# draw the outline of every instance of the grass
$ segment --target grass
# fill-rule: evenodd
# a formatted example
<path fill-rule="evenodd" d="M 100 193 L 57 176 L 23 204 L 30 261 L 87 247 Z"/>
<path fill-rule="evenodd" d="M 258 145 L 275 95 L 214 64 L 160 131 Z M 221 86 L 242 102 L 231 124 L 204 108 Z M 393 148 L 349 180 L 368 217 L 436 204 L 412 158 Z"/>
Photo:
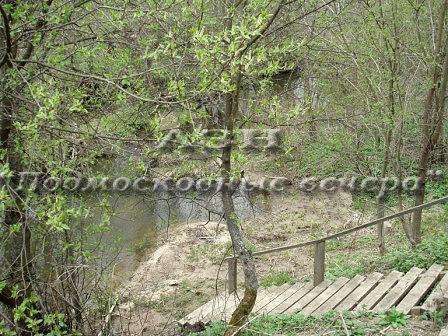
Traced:
<path fill-rule="evenodd" d="M 400 240 L 396 240 L 387 244 L 388 250 L 385 256 L 379 256 L 377 252 L 365 251 L 338 251 L 334 254 L 328 257 L 326 275 L 330 280 L 343 276 L 351 278 L 359 274 L 365 274 L 375 270 L 380 270 L 384 272 L 394 269 L 405 273 L 415 266 L 424 269 L 428 268 L 435 263 L 445 266 L 448 262 L 448 236 L 440 232 L 425 237 L 419 246 L 413 249 L 410 248 L 406 241 Z"/>
<path fill-rule="evenodd" d="M 294 284 L 295 280 L 293 276 L 291 276 L 288 272 L 282 271 L 270 271 L 269 273 L 260 280 L 260 286 L 264 288 L 270 287 L 273 286 L 278 286 L 289 283 L 290 284 Z"/>
<path fill-rule="evenodd" d="M 343 255 L 339 254 L 340 255 L 333 256 L 328 263 L 327 269 L 325 275 L 327 279 L 333 280 L 339 277 L 346 277 L 351 278 L 359 274 L 365 273 L 366 269 L 364 265 L 356 260 L 352 255 L 349 259 L 344 253 Z"/>
<path fill-rule="evenodd" d="M 394 227 L 390 233 L 386 236 L 386 245 L 387 253 L 383 256 L 379 256 L 376 246 L 376 236 L 373 234 L 368 234 L 362 237 L 357 238 L 351 247 L 348 246 L 347 240 L 341 241 L 336 241 L 329 245 L 328 250 L 332 252 L 327 258 L 327 269 L 326 276 L 331 279 L 343 276 L 352 277 L 358 274 L 365 274 L 375 270 L 385 272 L 394 269 L 403 272 L 408 272 L 413 266 L 426 269 L 435 263 L 445 266 L 448 262 L 448 235 L 446 234 L 444 225 L 447 221 L 448 216 L 448 212 L 444 206 L 440 211 L 438 210 L 427 212 L 423 219 L 422 225 L 423 241 L 416 248 L 412 249 L 409 244 L 403 232 L 399 223 L 394 223 Z"/>
<path fill-rule="evenodd" d="M 429 268 L 432 264 L 436 263 L 444 266 L 448 261 L 448 236 L 444 235 L 433 235 L 425 237 L 423 241 L 416 248 L 412 249 L 408 247 L 404 248 L 396 249 L 390 252 L 385 256 L 384 260 L 390 268 L 403 272 L 408 272 L 413 266 L 425 269 Z"/>
<path fill-rule="evenodd" d="M 368 234 L 361 237 L 356 237 L 354 240 L 352 236 L 345 237 L 342 239 L 335 239 L 327 241 L 326 245 L 326 249 L 328 252 L 333 251 L 346 250 L 358 248 L 363 247 L 363 248 L 367 247 L 371 247 L 375 246 L 376 242 L 376 237 L 372 234 Z"/>
<path fill-rule="evenodd" d="M 408 320 L 408 316 L 403 313 L 398 311 L 394 308 L 389 311 L 381 315 L 382 320 L 381 318 L 380 324 L 384 326 L 389 326 L 393 328 L 398 328 L 406 325 Z"/>
<path fill-rule="evenodd" d="M 331 330 L 331 335 L 342 336 L 349 335 L 353 336 L 376 335 L 380 334 L 382 330 L 387 329 L 392 331 L 396 329 L 397 333 L 392 333 L 389 335 L 409 335 L 408 320 L 407 316 L 394 310 L 385 314 L 363 313 L 352 314 L 347 312 L 341 315 L 335 312 L 330 312 L 319 318 L 316 318 L 299 314 L 288 315 L 262 316 L 254 320 L 247 326 L 241 334 L 241 336 L 278 335 L 286 336 L 322 334 L 323 332 Z M 226 324 L 222 322 L 218 322 L 211 325 L 204 331 L 194 335 L 201 336 L 222 336 L 227 328 Z"/>
<path fill-rule="evenodd" d="M 210 244 L 206 243 L 194 245 L 190 250 L 187 256 L 188 260 L 192 262 L 197 262 L 205 258 L 209 260 L 216 265 L 220 265 L 223 259 L 232 255 L 232 250 L 230 241 L 227 243 L 220 243 Z M 256 247 L 253 243 L 246 239 L 245 243 L 246 247 L 249 251 L 253 253 L 256 251 Z"/>

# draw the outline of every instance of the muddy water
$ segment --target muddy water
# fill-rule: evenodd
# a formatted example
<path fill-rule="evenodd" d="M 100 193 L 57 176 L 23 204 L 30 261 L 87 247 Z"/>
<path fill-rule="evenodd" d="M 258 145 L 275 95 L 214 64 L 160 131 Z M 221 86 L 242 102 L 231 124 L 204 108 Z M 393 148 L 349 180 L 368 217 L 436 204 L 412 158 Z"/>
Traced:
<path fill-rule="evenodd" d="M 220 221 L 223 216 L 219 214 L 222 210 L 219 196 L 203 198 L 194 197 L 183 194 L 179 195 L 160 193 L 155 193 L 147 195 L 110 195 L 108 202 L 112 212 L 110 220 L 111 231 L 103 237 L 103 243 L 116 247 L 110 251 L 107 260 L 115 265 L 113 272 L 115 278 L 122 279 L 130 275 L 144 256 L 156 246 L 162 235 L 169 232 L 169 228 L 186 222 Z M 237 195 L 234 198 L 235 207 L 238 217 L 243 220 L 252 217 L 261 212 L 261 208 L 245 196 Z"/>

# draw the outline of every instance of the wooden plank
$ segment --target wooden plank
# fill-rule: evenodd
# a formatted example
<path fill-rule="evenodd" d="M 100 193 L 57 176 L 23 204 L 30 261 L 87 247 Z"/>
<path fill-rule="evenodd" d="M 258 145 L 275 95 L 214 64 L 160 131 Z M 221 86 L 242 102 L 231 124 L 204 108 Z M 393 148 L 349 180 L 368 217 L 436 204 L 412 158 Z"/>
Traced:
<path fill-rule="evenodd" d="M 448 278 L 446 277 L 448 274 L 448 272 L 442 279 L 439 284 L 441 293 L 443 298 L 448 298 Z"/>
<path fill-rule="evenodd" d="M 193 324 L 201 320 L 204 314 L 208 309 L 208 307 L 212 305 L 213 301 L 217 300 L 218 297 L 214 298 L 208 302 L 202 305 L 189 314 L 179 321 L 180 324 L 190 323 Z"/>
<path fill-rule="evenodd" d="M 338 292 L 312 313 L 313 316 L 317 316 L 325 313 L 333 309 L 351 293 L 364 281 L 365 277 L 361 275 L 357 275 L 344 285 Z"/>
<path fill-rule="evenodd" d="M 292 285 L 284 291 L 274 300 L 269 303 L 263 310 L 265 314 L 276 314 L 275 312 L 277 311 L 279 307 L 283 304 L 293 295 L 303 288 L 307 284 L 303 283 L 297 283 Z"/>
<path fill-rule="evenodd" d="M 267 309 L 270 305 L 272 308 L 272 304 L 277 301 L 278 301 L 279 297 L 293 285 L 289 284 L 285 284 L 278 287 L 275 287 L 275 291 L 267 296 L 267 299 L 263 301 L 262 305 L 257 306 L 259 307 L 254 307 L 253 312 L 257 314 L 269 314 Z"/>
<path fill-rule="evenodd" d="M 352 310 L 355 306 L 365 298 L 372 289 L 376 286 L 383 276 L 383 274 L 376 272 L 367 275 L 365 280 L 334 309 L 340 311 L 348 311 Z"/>
<path fill-rule="evenodd" d="M 282 292 L 287 289 L 286 288 L 290 286 L 289 284 L 285 284 L 279 287 L 274 287 L 266 288 L 264 292 L 261 296 L 257 296 L 257 300 L 252 311 L 255 314 L 257 314 L 273 300 L 278 296 L 279 296 L 281 291 Z"/>
<path fill-rule="evenodd" d="M 446 273 L 442 278 L 440 282 L 428 297 L 423 304 L 422 307 L 423 310 L 426 311 L 434 312 L 436 310 L 437 306 L 435 300 L 438 298 L 442 298 L 445 292 L 445 296 L 448 296 L 448 273 Z"/>
<path fill-rule="evenodd" d="M 329 299 L 346 284 L 349 280 L 349 278 L 344 277 L 340 277 L 342 278 L 339 278 L 332 284 L 328 287 L 319 295 L 312 301 L 302 309 L 301 313 L 304 315 L 309 315 L 313 312 L 323 304 Z"/>
<path fill-rule="evenodd" d="M 223 293 L 222 293 L 203 305 L 199 307 L 195 310 L 178 322 L 181 324 L 189 323 L 193 324 L 199 321 L 204 321 L 204 320 L 211 311 L 213 306 L 216 306 L 218 302 L 222 299 L 222 297 L 227 295 L 229 294 Z"/>
<path fill-rule="evenodd" d="M 239 303 L 242 297 L 242 292 L 238 296 L 235 292 L 227 295 L 221 299 L 217 303 L 206 317 L 204 322 L 227 320 L 227 316 L 230 316 L 236 307 Z"/>
<path fill-rule="evenodd" d="M 443 266 L 438 265 L 434 264 L 423 274 L 414 286 L 409 292 L 401 301 L 397 306 L 397 310 L 407 315 L 413 307 L 418 304 L 421 299 L 427 295 L 427 294 L 436 282 L 439 275 L 443 270 Z"/>
<path fill-rule="evenodd" d="M 256 302 L 253 309 L 253 312 L 255 312 L 265 305 L 270 296 L 272 296 L 275 292 L 274 288 L 272 287 L 268 288 L 262 289 L 258 291 L 257 296 Z"/>
<path fill-rule="evenodd" d="M 413 267 L 398 281 L 396 285 L 392 287 L 388 293 L 384 296 L 382 300 L 373 307 L 372 311 L 377 312 L 383 312 L 388 310 L 395 305 L 410 291 L 413 286 L 417 281 L 419 276 L 423 271 L 421 268 Z"/>
<path fill-rule="evenodd" d="M 231 316 L 242 298 L 242 294 L 241 292 L 238 296 L 235 292 L 222 308 L 220 311 L 219 317 L 220 318 L 216 320 L 221 320 L 227 322 L 230 320 Z"/>
<path fill-rule="evenodd" d="M 299 300 L 286 309 L 285 312 L 287 314 L 291 314 L 295 313 L 299 311 L 321 293 L 329 286 L 331 285 L 331 282 L 325 279 L 322 283 L 312 289 Z"/>
<path fill-rule="evenodd" d="M 286 300 L 285 300 L 274 309 L 272 310 L 271 314 L 281 314 L 283 313 L 291 306 L 312 290 L 314 286 L 313 285 L 312 283 L 306 283 L 306 284 L 298 289 L 294 290 L 291 290 L 290 295 L 288 296 Z"/>
<path fill-rule="evenodd" d="M 365 310 L 366 311 L 372 309 L 386 294 L 390 288 L 396 284 L 403 275 L 403 273 L 394 270 L 386 276 L 377 286 L 352 310 L 357 311 Z"/>
<path fill-rule="evenodd" d="M 232 297 L 236 294 L 228 294 L 228 293 L 225 295 L 221 295 L 215 303 L 210 307 L 209 311 L 205 313 L 201 320 L 202 322 L 207 323 L 211 321 L 218 320 L 220 320 L 225 309 L 229 304 L 232 300 Z"/>
<path fill-rule="evenodd" d="M 325 241 L 323 242 L 318 243 L 315 245 L 314 264 L 314 286 L 318 285 L 324 281 L 325 269 Z"/>

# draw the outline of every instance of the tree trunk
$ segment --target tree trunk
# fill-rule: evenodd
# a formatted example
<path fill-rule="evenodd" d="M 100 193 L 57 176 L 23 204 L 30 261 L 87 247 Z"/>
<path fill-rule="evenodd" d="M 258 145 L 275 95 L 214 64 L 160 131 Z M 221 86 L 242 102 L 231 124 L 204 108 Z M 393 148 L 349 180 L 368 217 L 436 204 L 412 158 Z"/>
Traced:
<path fill-rule="evenodd" d="M 8 235 L 3 248 L 5 262 L 2 269 L 7 285 L 0 294 L 0 302 L 11 311 L 23 302 L 31 290 L 31 275 L 33 270 L 30 264 L 32 259 L 31 252 L 31 232 L 27 224 L 24 208 L 24 202 L 25 196 L 23 192 L 13 189 L 14 185 L 18 187 L 20 178 L 19 174 L 23 169 L 21 161 L 14 149 L 14 131 L 13 120 L 15 113 L 15 102 L 11 94 L 14 90 L 8 81 L 9 72 L 13 70 L 13 65 L 9 58 L 17 58 L 17 48 L 13 48 L 7 40 L 11 40 L 10 32 L 11 18 L 0 5 L 2 25 L 8 29 L 2 29 L 1 39 L 6 43 L 5 54 L 0 56 L 0 84 L 2 88 L 0 99 L 0 148 L 2 152 L 0 163 L 9 166 L 12 175 L 6 189 L 11 201 L 10 205 L 5 206 L 4 217 L 1 225 L 4 231 Z M 32 335 L 24 320 L 17 321 L 19 335 Z M 18 296 L 13 298 L 11 288 L 18 286 L 19 291 Z"/>
<path fill-rule="evenodd" d="M 398 211 L 400 212 L 404 210 L 402 180 L 403 182 L 403 170 L 401 164 L 401 157 L 403 145 L 403 119 L 401 118 L 399 122 L 398 131 L 396 138 L 397 140 L 395 148 L 396 156 L 394 164 L 395 166 L 395 171 L 396 177 L 399 182 L 397 189 L 397 193 Z M 411 229 L 405 217 L 399 217 L 402 224 L 403 230 L 410 244 L 414 245 Z"/>
<path fill-rule="evenodd" d="M 440 11 L 440 15 L 438 21 L 436 46 L 435 51 L 435 65 L 433 71 L 433 78 L 431 87 L 428 92 L 422 119 L 422 141 L 419 162 L 418 173 L 419 183 L 415 195 L 415 206 L 423 204 L 425 193 L 425 186 L 430 156 L 439 139 L 443 126 L 444 120 L 445 100 L 448 78 L 448 65 L 447 34 L 445 30 L 445 23 L 448 6 L 448 0 L 445 0 Z M 421 234 L 422 210 L 419 210 L 413 213 L 412 222 L 412 232 L 414 245 L 421 243 Z"/>
<path fill-rule="evenodd" d="M 221 196 L 224 216 L 226 223 L 232 242 L 234 254 L 241 262 L 244 274 L 245 282 L 245 288 L 244 295 L 240 303 L 232 315 L 226 335 L 234 335 L 238 333 L 239 329 L 246 321 L 253 308 L 256 300 L 258 287 L 258 281 L 252 255 L 245 245 L 242 233 L 240 229 L 237 217 L 235 212 L 231 188 L 228 188 L 230 182 L 232 143 L 234 136 L 234 118 L 238 111 L 239 89 L 239 78 L 237 81 L 237 89 L 233 92 L 226 94 L 225 119 L 225 127 L 227 131 L 226 140 L 226 145 L 222 152 L 221 161 L 221 175 L 224 181 L 224 186 L 221 191 Z"/>
<path fill-rule="evenodd" d="M 9 188 L 7 184 L 8 195 L 11 198 L 12 204 L 5 207 L 5 212 L 2 225 L 4 230 L 8 235 L 3 247 L 5 264 L 2 270 L 7 274 L 8 284 L 12 286 L 18 285 L 21 290 L 20 299 L 8 301 L 6 292 L 2 292 L 0 298 L 0 302 L 4 303 L 7 308 L 12 309 L 17 306 L 11 306 L 12 302 L 20 304 L 26 296 L 30 289 L 30 282 L 32 270 L 30 263 L 32 259 L 31 254 L 31 233 L 26 221 L 23 200 L 25 195 L 21 192 L 10 188 L 19 185 L 19 173 L 23 170 L 19 159 L 14 152 L 12 137 L 13 132 L 12 119 L 14 112 L 13 101 L 5 93 L 0 100 L 0 146 L 4 156 L 1 160 L 1 164 L 8 164 L 12 174 Z M 26 326 L 23 321 L 19 321 L 18 325 L 22 330 L 21 335 L 31 335 L 27 330 Z"/>
<path fill-rule="evenodd" d="M 389 164 L 390 150 L 390 146 L 392 138 L 392 130 L 389 125 L 385 138 L 385 148 L 383 164 L 381 177 L 384 179 L 386 176 Z M 378 194 L 377 213 L 377 218 L 381 218 L 385 216 L 385 202 L 386 194 L 384 189 L 386 186 L 382 187 Z M 384 222 L 380 222 L 377 227 L 378 245 L 380 254 L 384 255 L 386 251 L 384 239 L 385 233 Z"/>

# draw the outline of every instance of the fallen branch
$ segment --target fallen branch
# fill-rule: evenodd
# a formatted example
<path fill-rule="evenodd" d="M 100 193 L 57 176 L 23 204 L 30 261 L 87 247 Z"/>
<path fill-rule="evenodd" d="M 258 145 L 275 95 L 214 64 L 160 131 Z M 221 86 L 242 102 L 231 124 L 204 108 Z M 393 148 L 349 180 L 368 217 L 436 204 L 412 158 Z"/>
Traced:
<path fill-rule="evenodd" d="M 350 334 L 347 327 L 345 320 L 342 313 L 340 312 L 339 311 L 339 315 L 341 319 L 344 330 L 346 335 L 349 336 L 350 336 Z"/>

